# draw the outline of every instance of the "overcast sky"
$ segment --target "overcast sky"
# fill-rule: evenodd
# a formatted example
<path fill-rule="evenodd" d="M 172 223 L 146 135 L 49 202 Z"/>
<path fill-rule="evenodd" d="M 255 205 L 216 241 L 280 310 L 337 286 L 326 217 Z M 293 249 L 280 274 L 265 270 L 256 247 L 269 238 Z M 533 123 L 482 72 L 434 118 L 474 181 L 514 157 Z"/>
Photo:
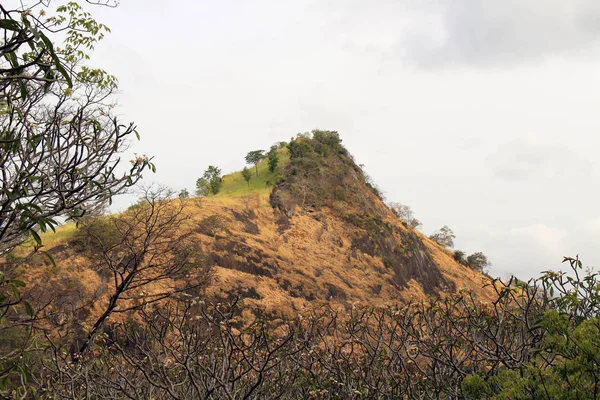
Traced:
<path fill-rule="evenodd" d="M 423 223 L 422 231 L 428 234 L 447 224 L 456 234 L 456 248 L 469 252 L 482 251 L 493 261 L 492 275 L 504 277 L 513 272 L 524 279 L 546 269 L 559 269 L 563 255 L 579 254 L 587 265 L 600 265 L 600 183 L 599 179 L 600 121 L 600 3 L 596 0 L 395 0 L 187 1 L 123 0 L 117 9 L 91 8 L 95 17 L 113 31 L 95 50 L 93 62 L 120 78 L 119 111 L 124 119 L 136 121 L 143 139 L 133 150 L 155 156 L 158 172 L 151 180 L 192 191 L 196 179 L 210 163 L 220 166 L 226 172 L 242 169 L 245 153 L 315 128 L 337 130 L 350 151 L 384 191 L 388 200 L 409 204 Z"/>

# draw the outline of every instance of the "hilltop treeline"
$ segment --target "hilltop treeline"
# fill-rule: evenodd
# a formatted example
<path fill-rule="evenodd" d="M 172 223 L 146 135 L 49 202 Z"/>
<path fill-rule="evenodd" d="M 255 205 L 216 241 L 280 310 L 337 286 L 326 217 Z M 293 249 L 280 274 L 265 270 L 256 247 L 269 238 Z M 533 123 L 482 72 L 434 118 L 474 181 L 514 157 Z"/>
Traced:
<path fill-rule="evenodd" d="M 250 324 L 242 315 L 247 308 L 235 299 L 225 303 L 208 304 L 200 297 L 179 294 L 160 306 L 145 306 L 132 312 L 128 320 L 108 326 L 83 353 L 75 353 L 64 344 L 38 335 L 22 351 L 24 358 L 13 360 L 16 373 L 3 381 L 3 393 L 33 398 L 276 399 L 507 399 L 594 399 L 599 396 L 600 334 L 598 274 L 583 274 L 579 259 L 564 259 L 572 266 L 572 274 L 548 273 L 527 283 L 512 279 L 508 282 L 492 281 L 497 295 L 495 302 L 485 304 L 466 291 L 442 297 L 379 309 L 357 305 L 345 311 L 326 308 L 309 311 L 287 320 L 254 311 L 256 316 Z"/>
<path fill-rule="evenodd" d="M 354 162 L 353 158 L 344 147 L 338 133 L 334 131 L 313 130 L 311 134 L 300 134 L 286 145 L 291 159 L 284 170 L 281 178 L 271 195 L 271 205 L 291 215 L 296 208 L 302 209 L 318 208 L 326 206 L 343 211 L 349 206 L 354 206 L 368 213 L 375 212 L 386 212 L 382 209 L 375 209 L 375 203 L 366 196 L 363 189 L 366 184 L 376 196 L 382 196 L 379 192 L 371 183 L 361 168 Z"/>

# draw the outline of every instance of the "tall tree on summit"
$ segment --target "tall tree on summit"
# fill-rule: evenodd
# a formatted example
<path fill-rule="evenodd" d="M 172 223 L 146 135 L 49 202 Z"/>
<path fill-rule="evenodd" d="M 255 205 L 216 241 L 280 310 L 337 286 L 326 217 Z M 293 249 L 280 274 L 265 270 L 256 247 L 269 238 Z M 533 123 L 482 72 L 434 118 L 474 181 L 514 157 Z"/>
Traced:
<path fill-rule="evenodd" d="M 265 158 L 264 150 L 256 150 L 248 152 L 245 158 L 246 163 L 250 164 L 254 164 L 256 172 L 256 176 L 258 176 L 258 163 Z"/>

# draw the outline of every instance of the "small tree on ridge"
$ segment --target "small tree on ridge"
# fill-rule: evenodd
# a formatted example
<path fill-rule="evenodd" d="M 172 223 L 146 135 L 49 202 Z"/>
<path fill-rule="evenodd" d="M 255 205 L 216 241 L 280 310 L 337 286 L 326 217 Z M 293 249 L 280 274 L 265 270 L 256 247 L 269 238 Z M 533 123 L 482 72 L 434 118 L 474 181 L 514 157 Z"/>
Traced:
<path fill-rule="evenodd" d="M 200 197 L 204 197 L 208 195 L 210 191 L 210 186 L 208 181 L 203 177 L 200 178 L 196 180 L 196 195 Z"/>
<path fill-rule="evenodd" d="M 214 195 L 220 192 L 222 184 L 221 169 L 213 165 L 209 165 L 209 167 L 205 171 L 203 177 L 208 183 L 209 188 L 210 192 Z"/>
<path fill-rule="evenodd" d="M 472 268 L 482 271 L 485 268 L 491 266 L 491 263 L 485 255 L 481 252 L 477 252 L 468 256 L 466 260 L 467 264 Z"/>
<path fill-rule="evenodd" d="M 247 153 L 245 160 L 248 164 L 253 164 L 255 167 L 256 172 L 256 176 L 258 176 L 258 163 L 265 158 L 264 151 L 265 150 L 255 150 Z"/>
<path fill-rule="evenodd" d="M 269 172 L 274 173 L 277 168 L 279 161 L 279 155 L 276 150 L 276 148 L 271 148 L 271 150 L 268 154 L 268 156 Z"/>
<path fill-rule="evenodd" d="M 246 167 L 245 166 L 241 173 L 243 178 L 247 183 L 249 188 L 249 183 L 251 179 L 252 176 L 250 170 Z"/>
<path fill-rule="evenodd" d="M 414 229 L 416 229 L 422 225 L 418 219 L 414 217 L 414 214 L 410 206 L 395 202 L 391 202 L 389 206 L 393 213 L 405 224 L 409 226 Z"/>

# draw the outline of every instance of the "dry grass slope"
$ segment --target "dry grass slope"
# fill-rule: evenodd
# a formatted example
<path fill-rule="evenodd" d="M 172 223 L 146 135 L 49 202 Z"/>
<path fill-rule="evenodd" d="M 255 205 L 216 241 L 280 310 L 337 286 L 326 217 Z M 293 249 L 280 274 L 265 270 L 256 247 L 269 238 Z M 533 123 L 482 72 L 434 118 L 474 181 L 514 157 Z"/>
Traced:
<path fill-rule="evenodd" d="M 213 269 L 213 280 L 204 295 L 220 299 L 241 297 L 247 305 L 275 315 L 294 315 L 303 309 L 327 303 L 347 307 L 358 302 L 364 305 L 377 306 L 466 289 L 475 292 L 483 301 L 492 299 L 492 291 L 482 286 L 489 280 L 482 274 L 456 262 L 449 251 L 441 247 L 419 232 L 403 226 L 366 183 L 362 173 L 342 147 L 339 151 L 325 152 L 327 164 L 314 157 L 305 161 L 318 166 L 313 175 L 298 169 L 298 163 L 292 163 L 287 149 L 280 150 L 280 172 L 269 173 L 266 159 L 259 164 L 259 177 L 253 176 L 248 186 L 239 172 L 224 176 L 222 192 L 216 196 L 185 199 L 185 210 L 190 216 L 187 222 L 194 227 L 193 239 L 203 251 L 205 264 Z M 55 258 L 57 266 L 53 266 L 41 256 L 32 258 L 27 267 L 18 269 L 16 278 L 26 281 L 31 291 L 30 300 L 41 303 L 57 295 L 63 308 L 52 322 L 60 326 L 70 309 L 80 309 L 94 317 L 98 305 L 107 301 L 106 294 L 110 280 L 89 253 L 78 247 L 75 225 L 67 225 L 44 236 L 45 247 Z M 283 183 L 273 189 L 272 185 L 283 179 Z"/>
<path fill-rule="evenodd" d="M 273 209 L 260 206 L 259 199 L 253 202 L 243 198 L 230 199 L 224 203 L 220 197 L 203 199 L 200 204 L 189 198 L 187 209 L 193 216 L 191 223 L 199 226 L 194 238 L 202 246 L 206 261 L 213 269 L 214 277 L 206 295 L 222 299 L 241 296 L 247 305 L 262 309 L 274 315 L 293 315 L 304 308 L 329 303 L 345 307 L 358 302 L 364 305 L 380 306 L 387 303 L 400 302 L 413 298 L 424 299 L 429 291 L 416 277 L 401 285 L 397 282 L 395 269 L 403 266 L 388 266 L 380 256 L 367 254 L 352 244 L 360 229 L 341 219 L 329 209 L 300 213 L 290 220 L 289 228 L 282 232 Z M 38 302 L 46 301 L 52 293 L 62 297 L 61 303 L 74 309 L 83 306 L 86 300 L 105 301 L 102 296 L 109 282 L 94 266 L 95 262 L 79 251 L 74 243 L 64 238 L 49 241 L 48 249 L 58 263 L 55 269 L 43 257 L 35 258 L 33 263 L 22 270 L 20 278 L 26 281 L 32 290 L 30 296 Z M 447 282 L 456 290 L 465 289 L 474 291 L 484 300 L 489 300 L 491 293 L 482 287 L 485 279 L 483 275 L 456 262 L 449 252 L 417 232 Z M 215 215 L 219 215 L 222 226 L 214 231 L 202 230 L 203 222 Z M 401 231 L 408 230 L 390 217 L 389 223 Z M 63 310 L 56 318 L 59 323 L 65 318 Z M 94 307 L 90 307 L 87 312 L 94 316 Z"/>

